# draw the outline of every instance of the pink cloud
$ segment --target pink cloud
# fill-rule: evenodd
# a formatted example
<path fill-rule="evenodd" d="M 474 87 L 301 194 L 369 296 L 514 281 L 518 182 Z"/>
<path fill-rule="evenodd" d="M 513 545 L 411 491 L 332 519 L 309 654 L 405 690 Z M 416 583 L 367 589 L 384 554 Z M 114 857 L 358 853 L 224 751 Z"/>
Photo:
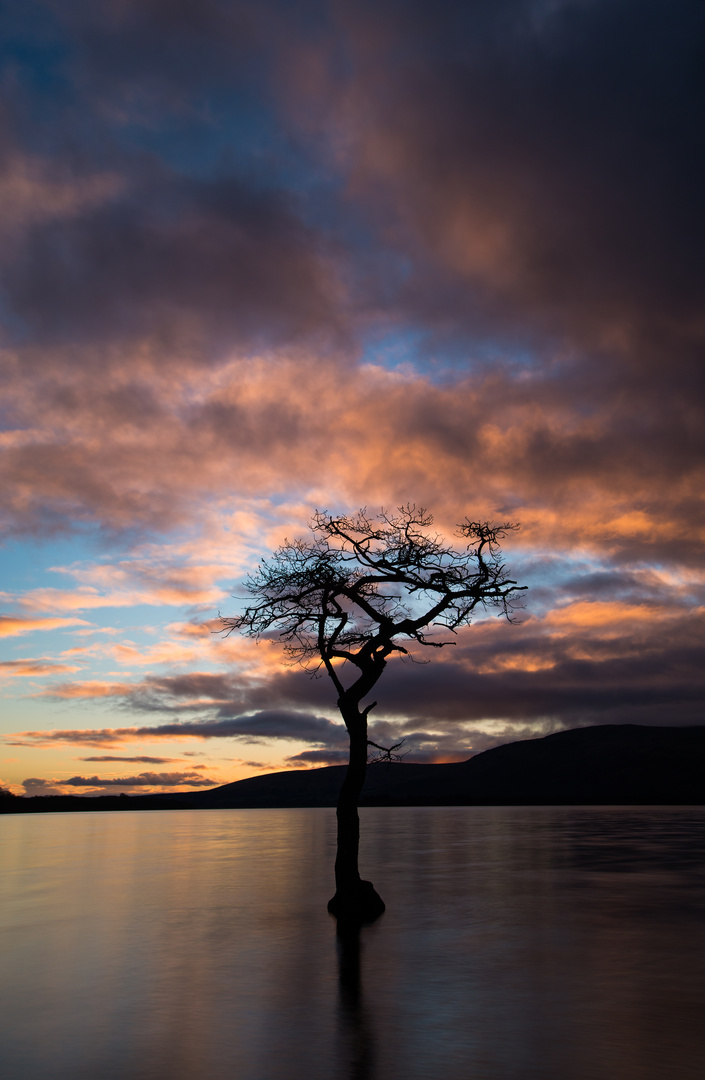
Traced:
<path fill-rule="evenodd" d="M 36 696 L 46 696 L 61 699 L 89 699 L 128 696 L 133 690 L 133 686 L 128 683 L 112 683 L 105 681 L 94 679 L 80 682 L 56 684 L 41 692 Z"/>
<path fill-rule="evenodd" d="M 50 630 L 76 626 L 89 626 L 84 620 L 76 618 L 31 617 L 0 615 L 0 637 L 15 636 L 39 630 Z"/>
<path fill-rule="evenodd" d="M 35 677 L 59 674 L 63 672 L 75 672 L 81 669 L 77 667 L 40 659 L 23 658 L 11 661 L 0 661 L 0 676 L 16 676 Z"/>
<path fill-rule="evenodd" d="M 174 390 L 154 384 L 158 410 L 151 424 L 136 428 L 96 429 L 95 407 L 90 398 L 64 419 L 52 411 L 45 416 L 47 426 L 63 432 L 58 444 L 41 452 L 31 446 L 14 449 L 7 458 L 10 499 L 19 475 L 45 506 L 60 505 L 65 496 L 86 515 L 116 526 L 141 520 L 166 527 L 200 513 L 206 500 L 239 498 L 287 487 L 318 492 L 317 500 L 393 504 L 409 497 L 433 507 L 444 527 L 470 508 L 481 516 L 492 516 L 511 499 L 512 513 L 526 524 L 522 544 L 587 545 L 598 551 L 666 549 L 674 528 L 691 545 L 699 542 L 701 529 L 683 499 L 696 489 L 700 472 L 683 461 L 682 481 L 674 486 L 672 452 L 665 456 L 663 440 L 652 438 L 638 464 L 624 450 L 629 428 L 612 408 L 585 420 L 568 397 L 558 396 L 555 383 L 539 377 L 523 383 L 504 373 L 455 380 L 448 386 L 371 367 L 357 370 L 325 369 L 315 356 L 300 356 L 295 363 L 276 357 L 230 363 L 213 376 L 198 372 L 199 398 L 180 416 L 192 390 L 188 379 L 174 401 Z M 224 564 L 167 567 L 136 560 L 128 564 L 68 570 L 82 581 L 78 590 L 37 590 L 23 600 L 37 609 L 66 610 L 135 603 L 218 603 L 224 593 L 213 581 L 228 572 Z M 136 489 L 150 493 L 142 512 L 133 500 Z M 83 445 L 81 470 L 74 469 L 73 455 Z"/>

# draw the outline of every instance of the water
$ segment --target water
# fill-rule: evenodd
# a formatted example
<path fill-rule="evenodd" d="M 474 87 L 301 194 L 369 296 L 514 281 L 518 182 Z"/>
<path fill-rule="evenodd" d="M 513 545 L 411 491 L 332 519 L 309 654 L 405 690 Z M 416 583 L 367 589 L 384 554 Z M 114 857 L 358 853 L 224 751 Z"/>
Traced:
<path fill-rule="evenodd" d="M 705 1074 L 705 873 L 702 860 L 705 808 L 386 808 L 362 810 L 363 868 L 389 905 L 386 915 L 355 938 L 339 939 L 325 905 L 333 890 L 334 816 L 331 810 L 191 811 L 25 815 L 0 818 L 2 972 L 0 976 L 1 1061 L 11 1080 L 333 1080 L 700 1080 Z"/>

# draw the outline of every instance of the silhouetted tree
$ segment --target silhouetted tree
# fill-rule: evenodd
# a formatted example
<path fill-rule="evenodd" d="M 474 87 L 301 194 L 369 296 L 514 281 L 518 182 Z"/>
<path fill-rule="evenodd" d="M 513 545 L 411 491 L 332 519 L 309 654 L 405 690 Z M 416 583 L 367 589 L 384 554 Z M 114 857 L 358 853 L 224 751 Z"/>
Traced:
<path fill-rule="evenodd" d="M 285 542 L 246 579 L 246 588 L 253 601 L 240 616 L 222 619 L 227 634 L 237 630 L 255 638 L 275 632 L 284 643 L 289 659 L 315 674 L 324 669 L 337 691 L 337 703 L 349 735 L 349 762 L 337 805 L 336 893 L 327 907 L 338 917 L 375 918 L 385 907 L 371 883 L 360 879 L 358 867 L 359 829 L 358 803 L 365 777 L 369 745 L 389 756 L 399 747 L 382 748 L 368 740 L 368 715 L 377 702 L 362 706 L 394 653 L 409 656 L 409 647 L 444 648 L 459 627 L 469 623 L 476 609 L 499 608 L 501 614 L 509 616 L 513 599 L 522 588 L 506 574 L 498 542 L 517 525 L 511 523 L 493 524 L 465 519 L 456 533 L 467 542 L 459 549 L 432 532 L 433 517 L 424 510 L 409 504 L 393 513 L 383 511 L 372 517 L 364 509 L 349 517 L 317 511 L 310 525 L 311 537 Z"/>
<path fill-rule="evenodd" d="M 4 786 L 0 786 L 0 813 L 13 812 L 23 799 Z"/>

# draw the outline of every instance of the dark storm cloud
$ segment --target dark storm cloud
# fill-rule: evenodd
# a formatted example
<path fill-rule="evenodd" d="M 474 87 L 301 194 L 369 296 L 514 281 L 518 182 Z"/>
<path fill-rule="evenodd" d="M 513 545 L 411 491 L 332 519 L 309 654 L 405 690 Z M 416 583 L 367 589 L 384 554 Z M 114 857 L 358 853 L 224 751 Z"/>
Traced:
<path fill-rule="evenodd" d="M 108 86 L 169 87 L 172 95 L 159 103 L 163 107 L 170 104 L 176 108 L 186 100 L 189 91 L 217 82 L 236 86 L 242 82 L 243 66 L 252 78 L 253 58 L 261 59 L 263 23 L 251 5 L 234 2 L 224 4 L 207 0 L 76 0 L 72 4 L 54 6 L 56 34 L 68 31 L 77 70 L 76 81 L 83 87 L 89 81 L 95 91 Z"/>
<path fill-rule="evenodd" d="M 325 299 L 309 235 L 273 189 L 319 193 L 306 212 L 340 247 L 347 279 L 367 313 L 403 318 L 432 332 L 478 341 L 478 333 L 545 345 L 545 338 L 593 347 L 592 367 L 610 365 L 626 346 L 654 362 L 675 348 L 682 367 L 692 371 L 693 349 L 701 339 L 700 307 L 705 279 L 701 203 L 704 10 L 700 4 L 625 1 L 542 5 L 532 2 L 405 4 L 387 2 L 326 5 L 149 3 L 36 5 L 31 22 L 9 6 L 8 68 L 28 99 L 46 98 L 50 74 L 65 141 L 80 147 L 69 156 L 86 173 L 113 167 L 126 183 L 126 191 L 72 222 L 38 224 L 9 285 L 19 309 L 40 326 L 85 323 L 106 332 L 122 323 L 142 326 L 182 307 L 232 329 L 286 334 L 335 317 Z M 24 48 L 38 22 L 54 48 L 33 54 L 46 78 L 31 78 Z M 227 158 L 240 164 L 249 181 L 217 176 Z M 342 136 L 341 152 L 330 153 L 334 136 Z"/>
<path fill-rule="evenodd" d="M 192 337 L 194 344 L 213 342 L 221 349 L 228 340 L 258 345 L 289 341 L 335 321 L 314 237 L 302 227 L 283 196 L 249 190 L 235 176 L 203 182 L 181 180 L 165 172 L 153 181 L 71 219 L 35 224 L 24 237 L 20 257 L 15 252 L 5 276 L 5 298 L 23 327 L 31 327 L 33 340 L 47 344 L 159 335 L 176 350 L 181 337 Z"/>
<path fill-rule="evenodd" d="M 332 272 L 321 235 L 302 222 L 290 138 L 278 123 L 266 82 L 274 64 L 266 15 L 246 4 L 104 3 L 6 5 L 2 22 L 7 95 L 4 127 L 0 132 L 0 178 L 6 209 L 0 265 L 8 317 L 5 328 L 18 342 L 114 344 L 152 337 L 169 355 L 214 356 L 232 347 L 291 342 L 316 330 L 335 331 L 337 319 L 330 287 Z M 110 361 L 104 350 L 100 367 Z"/>
<path fill-rule="evenodd" d="M 398 4 L 345 4 L 346 26 L 356 67 L 345 89 L 352 97 L 352 122 L 360 108 L 355 179 L 390 214 L 414 232 L 420 277 L 409 276 L 413 302 L 433 318 L 462 319 L 461 302 L 469 320 L 484 315 L 501 335 L 518 325 L 523 339 L 529 326 L 604 344 L 603 332 L 661 328 L 666 340 L 683 343 L 703 329 L 697 314 L 705 283 L 702 231 L 703 142 L 699 135 L 705 85 L 703 62 L 705 12 L 695 3 L 634 2 L 538 4 L 517 0 L 490 5 L 478 3 L 404 4 L 403 14 Z"/>

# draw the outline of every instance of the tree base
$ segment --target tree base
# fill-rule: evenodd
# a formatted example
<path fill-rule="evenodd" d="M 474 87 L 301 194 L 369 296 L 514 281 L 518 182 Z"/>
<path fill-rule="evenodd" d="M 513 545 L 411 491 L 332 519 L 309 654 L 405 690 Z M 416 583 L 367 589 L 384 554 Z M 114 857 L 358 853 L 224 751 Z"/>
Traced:
<path fill-rule="evenodd" d="M 385 904 L 374 888 L 371 882 L 360 879 L 354 886 L 344 891 L 338 890 L 327 906 L 329 912 L 335 916 L 338 920 L 359 925 L 375 921 L 385 910 Z"/>

